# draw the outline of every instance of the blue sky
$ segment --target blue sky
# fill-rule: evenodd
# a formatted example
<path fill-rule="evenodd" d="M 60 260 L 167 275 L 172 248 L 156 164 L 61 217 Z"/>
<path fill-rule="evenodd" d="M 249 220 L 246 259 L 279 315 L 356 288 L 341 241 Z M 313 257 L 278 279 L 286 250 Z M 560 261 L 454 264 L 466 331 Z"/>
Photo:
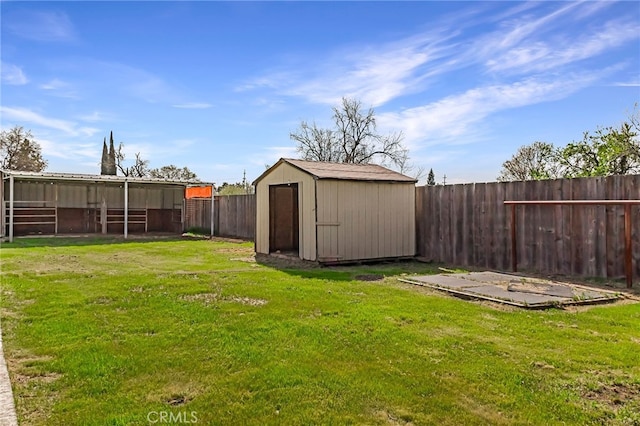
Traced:
<path fill-rule="evenodd" d="M 403 131 L 414 164 L 433 170 L 439 183 L 446 174 L 447 183 L 492 181 L 518 147 L 539 140 L 561 145 L 581 139 L 583 131 L 622 123 L 640 100 L 640 2 L 105 2 L 27 2 L 1 1 L 1 127 L 5 130 L 17 124 L 31 130 L 49 162 L 48 171 L 98 174 L 103 139 L 113 129 L 115 142 L 124 142 L 129 161 L 137 151 L 155 167 L 171 164 L 190 167 L 203 180 L 219 183 L 241 181 L 244 170 L 251 181 L 281 157 L 296 157 L 295 145 L 288 136 L 304 120 L 331 126 L 331 109 L 345 95 L 375 109 L 379 132 Z"/>

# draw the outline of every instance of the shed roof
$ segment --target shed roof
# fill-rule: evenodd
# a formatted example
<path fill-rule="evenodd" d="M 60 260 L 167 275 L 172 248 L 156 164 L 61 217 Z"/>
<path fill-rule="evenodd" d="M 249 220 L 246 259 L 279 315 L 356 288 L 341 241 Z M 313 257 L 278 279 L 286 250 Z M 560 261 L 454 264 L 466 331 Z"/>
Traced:
<path fill-rule="evenodd" d="M 39 172 L 18 171 L 10 170 L 0 170 L 0 174 L 5 178 L 12 176 L 19 179 L 28 180 L 70 181 L 116 183 L 124 183 L 125 181 L 131 183 L 156 184 L 186 186 L 197 185 L 200 186 L 208 184 L 201 182 L 180 181 L 155 178 L 143 178 L 107 175 L 78 174 L 74 173 Z"/>
<path fill-rule="evenodd" d="M 382 166 L 373 164 L 363 164 L 341 163 L 323 162 L 300 160 L 295 159 L 281 158 L 277 163 L 266 171 L 253 182 L 254 186 L 274 168 L 283 163 L 287 163 L 296 168 L 311 175 L 317 179 L 335 179 L 342 180 L 375 181 L 398 182 L 416 183 L 417 179 L 402 174 L 386 168 Z"/>

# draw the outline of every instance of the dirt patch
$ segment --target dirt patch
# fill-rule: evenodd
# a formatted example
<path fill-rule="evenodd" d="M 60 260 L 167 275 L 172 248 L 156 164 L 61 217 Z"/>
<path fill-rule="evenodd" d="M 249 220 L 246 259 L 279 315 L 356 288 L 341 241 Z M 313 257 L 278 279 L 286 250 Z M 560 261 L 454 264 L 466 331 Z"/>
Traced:
<path fill-rule="evenodd" d="M 583 394 L 583 397 L 587 399 L 599 402 L 613 408 L 632 401 L 640 402 L 640 384 L 616 383 L 610 384 L 601 384 L 601 386 L 595 389 L 588 391 Z"/>
<path fill-rule="evenodd" d="M 183 395 L 173 395 L 166 401 L 168 405 L 175 406 L 179 406 L 183 405 L 188 402 L 188 400 L 187 396 Z"/>
<path fill-rule="evenodd" d="M 602 372 L 600 371 L 585 371 L 585 376 L 577 380 L 578 393 L 585 399 L 596 402 L 614 411 L 624 407 L 640 407 L 640 384 L 632 376 L 627 373 L 619 371 Z"/>
<path fill-rule="evenodd" d="M 242 246 L 238 247 L 228 247 L 216 248 L 215 251 L 217 253 L 223 253 L 244 254 L 248 254 L 253 253 L 253 249 Z"/>
<path fill-rule="evenodd" d="M 322 268 L 322 266 L 315 262 L 307 261 L 296 257 L 288 256 L 265 255 L 257 253 L 255 259 L 257 263 L 277 269 L 300 269 L 305 270 Z"/>
<path fill-rule="evenodd" d="M 210 305 L 219 302 L 233 302 L 251 306 L 260 306 L 264 305 L 268 302 L 263 299 L 259 299 L 240 296 L 222 296 L 216 293 L 199 293 L 201 294 L 186 295 L 180 298 L 183 300 L 190 301 L 198 301 L 203 303 L 206 305 Z"/>
<path fill-rule="evenodd" d="M 198 293 L 200 294 L 186 295 L 181 297 L 182 300 L 193 302 L 194 301 L 199 301 L 207 305 L 213 304 L 219 300 L 220 295 L 216 293 Z"/>
<path fill-rule="evenodd" d="M 249 263 L 256 263 L 256 261 L 255 257 L 240 257 L 236 258 L 231 258 L 230 261 L 239 261 Z"/>
<path fill-rule="evenodd" d="M 232 296 L 230 297 L 225 297 L 223 300 L 235 302 L 240 303 L 244 305 L 255 306 L 259 306 L 264 305 L 268 302 L 267 301 L 262 299 L 257 299 L 245 297 Z"/>

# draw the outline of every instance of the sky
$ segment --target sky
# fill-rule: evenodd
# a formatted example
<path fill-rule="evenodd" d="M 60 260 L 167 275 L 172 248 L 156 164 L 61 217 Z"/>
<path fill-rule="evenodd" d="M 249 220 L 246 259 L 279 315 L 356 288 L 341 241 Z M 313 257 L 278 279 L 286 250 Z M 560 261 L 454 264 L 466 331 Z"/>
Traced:
<path fill-rule="evenodd" d="M 201 180 L 214 183 L 252 181 L 282 157 L 297 158 L 296 146 L 289 136 L 304 121 L 331 128 L 332 109 L 345 97 L 360 100 L 365 109 L 374 108 L 379 133 L 403 132 L 413 165 L 433 170 L 437 183 L 495 182 L 502 165 L 520 146 L 543 140 L 559 146 L 581 139 L 584 131 L 620 124 L 634 112 L 634 104 L 640 101 L 640 3 L 636 1 L 452 2 L 210 2 L 206 1 L 110 2 L 33 2 L 1 0 L 1 67 L 0 126 L 3 131 L 19 125 L 31 131 L 49 163 L 47 171 L 99 174 L 103 140 L 112 130 L 116 144 L 123 142 L 128 166 L 138 151 L 152 168 L 171 164 L 193 170 Z"/>

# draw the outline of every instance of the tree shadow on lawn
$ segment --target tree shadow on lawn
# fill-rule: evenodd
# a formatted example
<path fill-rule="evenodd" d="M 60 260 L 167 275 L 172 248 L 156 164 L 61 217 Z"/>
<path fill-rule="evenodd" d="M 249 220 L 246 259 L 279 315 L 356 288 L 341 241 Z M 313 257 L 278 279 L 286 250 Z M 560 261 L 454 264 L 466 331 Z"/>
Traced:
<path fill-rule="evenodd" d="M 434 274 L 441 273 L 440 264 L 420 262 L 414 259 L 405 259 L 363 262 L 341 265 L 324 265 L 291 257 L 278 257 L 262 254 L 255 254 L 256 263 L 302 278 L 315 279 L 327 279 L 339 281 L 378 281 L 388 277 L 416 274 Z"/>

